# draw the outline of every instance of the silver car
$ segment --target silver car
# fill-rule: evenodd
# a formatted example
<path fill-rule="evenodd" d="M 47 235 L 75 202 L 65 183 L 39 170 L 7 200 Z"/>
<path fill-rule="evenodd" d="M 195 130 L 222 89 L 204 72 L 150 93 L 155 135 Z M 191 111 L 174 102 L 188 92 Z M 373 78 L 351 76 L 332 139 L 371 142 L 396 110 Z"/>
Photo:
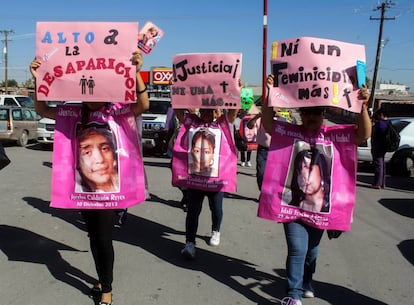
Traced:
<path fill-rule="evenodd" d="M 23 147 L 27 145 L 29 140 L 36 139 L 37 135 L 37 131 L 38 121 L 40 118 L 37 114 L 34 109 L 30 108 L 15 107 L 5 106 L 0 106 L 0 140 L 15 141 L 18 145 Z"/>

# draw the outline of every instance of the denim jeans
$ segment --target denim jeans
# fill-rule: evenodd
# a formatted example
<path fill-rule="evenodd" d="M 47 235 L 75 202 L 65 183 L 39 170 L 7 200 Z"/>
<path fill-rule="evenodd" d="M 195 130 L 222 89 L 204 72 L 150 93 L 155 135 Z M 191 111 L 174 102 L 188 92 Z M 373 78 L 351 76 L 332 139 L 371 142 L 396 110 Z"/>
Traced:
<path fill-rule="evenodd" d="M 259 145 L 257 149 L 256 162 L 256 175 L 257 183 L 259 190 L 261 190 L 266 163 L 268 152 L 268 148 L 263 146 Z"/>
<path fill-rule="evenodd" d="M 288 248 L 288 254 L 286 262 L 287 276 L 287 282 L 288 286 L 287 293 L 292 298 L 300 300 L 303 292 L 302 288 L 305 286 L 311 286 L 312 277 L 316 267 L 316 262 L 319 249 L 319 244 L 323 234 L 324 230 L 317 229 L 304 224 L 299 221 L 294 222 L 284 223 L 284 230 Z"/>
<path fill-rule="evenodd" d="M 198 227 L 200 213 L 201 213 L 204 197 L 208 197 L 209 206 L 211 211 L 212 227 L 212 231 L 220 231 L 221 224 L 223 216 L 223 211 L 222 206 L 223 202 L 224 194 L 223 192 L 212 192 L 193 189 L 188 189 L 187 192 L 188 204 L 188 208 L 186 218 L 186 242 L 191 242 L 195 243 L 196 235 Z"/>
<path fill-rule="evenodd" d="M 373 185 L 382 187 L 383 189 L 385 186 L 385 177 L 386 173 L 385 170 L 385 166 L 384 155 L 383 155 L 377 154 L 379 155 L 373 155 L 374 173 L 374 181 Z"/>

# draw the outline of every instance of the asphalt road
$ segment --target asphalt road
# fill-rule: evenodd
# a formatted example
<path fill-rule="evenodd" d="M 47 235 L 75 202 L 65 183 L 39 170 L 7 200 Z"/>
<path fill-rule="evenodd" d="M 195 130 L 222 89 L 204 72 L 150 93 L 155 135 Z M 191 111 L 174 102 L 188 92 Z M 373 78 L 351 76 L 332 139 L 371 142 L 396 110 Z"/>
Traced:
<path fill-rule="evenodd" d="M 197 243 L 197 258 L 193 261 L 186 261 L 179 255 L 185 239 L 184 228 L 185 213 L 179 208 L 180 192 L 172 187 L 168 159 L 144 157 L 152 199 L 130 209 L 127 224 L 115 231 L 115 254 L 114 305 L 222 305 L 279 304 L 284 295 L 286 246 L 281 224 L 257 218 L 257 189 L 254 168 L 239 168 L 237 193 L 225 197 L 221 244 L 216 249 L 207 244 L 210 227 L 210 214 L 206 202 L 201 215 Z M 40 149 L 37 144 L 24 148 L 7 145 L 6 150 L 13 163 L 0 172 L 1 183 L 0 226 L 0 305 L 49 305 L 94 304 L 85 294 L 94 281 L 95 271 L 83 223 L 77 212 L 49 208 L 52 151 Z M 338 240 L 329 240 L 325 235 L 322 242 L 315 280 L 316 298 L 302 301 L 307 305 L 325 304 L 354 305 L 414 304 L 414 178 L 388 178 L 386 190 L 374 190 L 367 187 L 372 179 L 372 172 L 362 170 L 358 175 L 357 201 L 351 233 L 343 234 Z"/>

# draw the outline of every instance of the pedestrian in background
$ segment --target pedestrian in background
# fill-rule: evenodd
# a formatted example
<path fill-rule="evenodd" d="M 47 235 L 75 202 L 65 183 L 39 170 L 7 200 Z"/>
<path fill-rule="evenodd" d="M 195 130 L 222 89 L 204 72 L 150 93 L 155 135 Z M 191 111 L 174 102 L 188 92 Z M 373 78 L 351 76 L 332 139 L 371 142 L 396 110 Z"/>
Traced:
<path fill-rule="evenodd" d="M 372 135 L 371 140 L 371 151 L 374 167 L 374 181 L 371 187 L 375 189 L 380 189 L 385 187 L 385 176 L 386 172 L 384 159 L 386 152 L 386 137 L 388 126 L 388 120 L 387 113 L 381 108 L 375 112 L 374 117 L 374 123 Z"/>

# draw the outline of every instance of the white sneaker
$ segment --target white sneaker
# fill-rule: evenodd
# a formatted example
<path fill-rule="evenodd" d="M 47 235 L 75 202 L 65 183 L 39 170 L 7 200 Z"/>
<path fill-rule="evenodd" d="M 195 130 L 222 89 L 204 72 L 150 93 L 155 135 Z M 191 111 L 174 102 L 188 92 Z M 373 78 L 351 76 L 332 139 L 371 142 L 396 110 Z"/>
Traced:
<path fill-rule="evenodd" d="M 251 167 L 252 165 L 250 161 L 247 162 L 247 167 Z"/>
<path fill-rule="evenodd" d="M 181 250 L 181 254 L 188 259 L 194 259 L 195 257 L 196 250 L 195 248 L 195 244 L 191 242 L 187 242 L 184 248 Z"/>
<path fill-rule="evenodd" d="M 313 291 L 309 290 L 305 290 L 302 295 L 303 298 L 314 298 L 315 296 Z"/>
<path fill-rule="evenodd" d="M 302 297 L 305 298 L 313 298 L 315 297 L 313 288 L 311 284 L 309 283 L 304 283 L 302 288 L 304 292 L 303 291 Z"/>
<path fill-rule="evenodd" d="M 291 297 L 286 297 L 281 300 L 281 305 L 302 305 L 302 304 L 301 300 L 295 299 Z"/>
<path fill-rule="evenodd" d="M 243 167 L 247 164 L 245 162 L 241 162 L 241 166 Z"/>
<path fill-rule="evenodd" d="M 212 231 L 212 232 L 209 243 L 212 246 L 218 246 L 220 243 L 220 232 L 216 231 Z"/>

